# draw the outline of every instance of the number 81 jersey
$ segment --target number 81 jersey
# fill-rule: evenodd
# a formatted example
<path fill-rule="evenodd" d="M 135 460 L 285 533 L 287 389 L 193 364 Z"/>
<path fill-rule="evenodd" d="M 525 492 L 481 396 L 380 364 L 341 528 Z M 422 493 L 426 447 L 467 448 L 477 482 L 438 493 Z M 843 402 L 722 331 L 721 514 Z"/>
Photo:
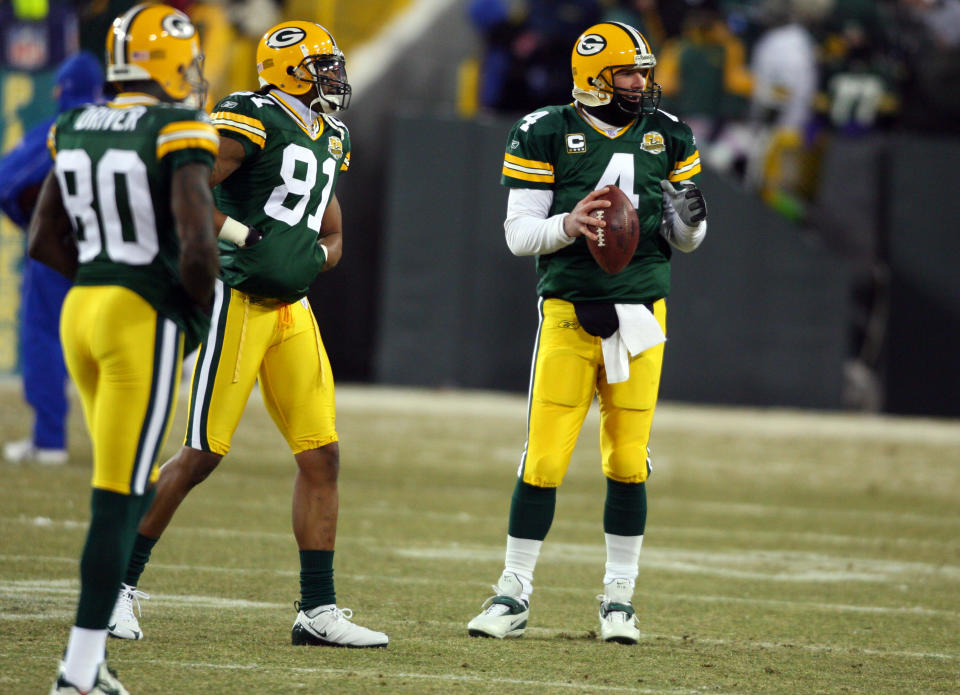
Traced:
<path fill-rule="evenodd" d="M 324 251 L 317 244 L 323 215 L 333 195 L 339 174 L 349 168 L 350 142 L 347 128 L 341 121 L 327 114 L 311 120 L 312 115 L 301 102 L 278 90 L 272 89 L 266 93 L 235 92 L 222 99 L 214 108 L 211 118 L 221 137 L 235 139 L 244 147 L 243 165 L 214 188 L 215 203 L 220 211 L 260 231 L 263 239 L 247 249 L 221 240 L 221 275 L 225 284 L 255 296 L 293 302 L 305 296 L 325 261 Z"/>

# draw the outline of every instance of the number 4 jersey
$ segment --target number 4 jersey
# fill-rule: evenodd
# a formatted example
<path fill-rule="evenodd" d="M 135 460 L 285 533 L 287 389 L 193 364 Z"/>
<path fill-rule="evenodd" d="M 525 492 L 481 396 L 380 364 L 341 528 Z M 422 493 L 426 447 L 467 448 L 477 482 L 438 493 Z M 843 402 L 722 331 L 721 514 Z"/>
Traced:
<path fill-rule="evenodd" d="M 262 240 L 246 249 L 221 240 L 222 278 L 227 285 L 256 296 L 292 302 L 304 297 L 326 260 L 324 252 L 317 244 L 322 217 L 332 197 L 340 172 L 349 169 L 350 141 L 346 125 L 328 114 L 311 121 L 312 114 L 296 99 L 276 89 L 265 93 L 237 92 L 224 97 L 214 108 L 212 119 L 221 136 L 235 139 L 244 147 L 244 163 L 213 190 L 218 210 L 262 232 Z"/>
<path fill-rule="evenodd" d="M 76 231 L 80 267 L 75 281 L 79 285 L 119 285 L 138 293 L 160 313 L 174 321 L 185 331 L 188 345 L 194 344 L 210 322 L 203 312 L 188 298 L 179 282 L 179 242 L 171 209 L 171 177 L 176 168 L 196 161 L 212 167 L 218 148 L 218 135 L 204 111 L 173 104 L 165 104 L 145 95 L 121 94 L 108 104 L 79 107 L 60 114 L 49 132 L 48 142 L 65 209 Z"/>
<path fill-rule="evenodd" d="M 607 185 L 616 185 L 626 194 L 636 209 L 640 226 L 640 238 L 636 252 L 629 265 L 618 274 L 610 275 L 601 270 L 590 254 L 582 236 L 566 248 L 537 257 L 538 295 L 572 301 L 611 301 L 629 303 L 648 303 L 667 296 L 670 286 L 670 247 L 659 231 L 663 206 L 660 180 L 676 182 L 694 178 L 701 171 L 699 154 L 690 128 L 674 117 L 661 111 L 645 116 L 620 129 L 611 137 L 595 128 L 577 105 L 547 107 L 529 114 L 515 124 L 507 139 L 501 181 L 506 187 L 551 190 L 554 194 L 549 216 L 569 211 L 591 191 Z"/>

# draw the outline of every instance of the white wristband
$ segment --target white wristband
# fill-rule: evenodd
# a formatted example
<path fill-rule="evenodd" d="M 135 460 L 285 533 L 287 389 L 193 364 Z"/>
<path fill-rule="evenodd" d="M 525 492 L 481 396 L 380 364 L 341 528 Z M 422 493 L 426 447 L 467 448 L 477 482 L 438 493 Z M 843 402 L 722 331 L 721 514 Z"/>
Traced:
<path fill-rule="evenodd" d="M 231 217 L 227 216 L 219 231 L 218 237 L 243 247 L 249 232 L 248 226 L 236 220 Z"/>

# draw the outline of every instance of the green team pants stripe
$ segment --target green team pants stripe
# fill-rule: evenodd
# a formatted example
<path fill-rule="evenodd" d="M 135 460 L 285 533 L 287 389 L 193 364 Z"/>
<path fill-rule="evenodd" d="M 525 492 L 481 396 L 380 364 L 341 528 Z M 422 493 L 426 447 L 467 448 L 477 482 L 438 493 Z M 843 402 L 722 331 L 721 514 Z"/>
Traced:
<path fill-rule="evenodd" d="M 174 322 L 158 314 L 155 337 L 153 373 L 151 390 L 143 426 L 140 435 L 130 483 L 131 495 L 143 495 L 152 469 L 167 431 L 173 406 L 178 378 L 181 346 L 181 337 L 180 330 Z"/>
<path fill-rule="evenodd" d="M 198 450 L 210 451 L 207 435 L 208 404 L 213 388 L 221 353 L 231 293 L 231 289 L 218 280 L 215 282 L 214 299 L 210 328 L 207 338 L 201 345 L 197 358 L 190 400 L 185 445 Z"/>

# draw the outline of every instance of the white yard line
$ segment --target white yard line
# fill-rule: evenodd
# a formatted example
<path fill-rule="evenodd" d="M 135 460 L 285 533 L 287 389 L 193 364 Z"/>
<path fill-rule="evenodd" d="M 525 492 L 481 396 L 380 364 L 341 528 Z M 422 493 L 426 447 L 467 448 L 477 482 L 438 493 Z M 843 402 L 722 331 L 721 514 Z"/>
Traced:
<path fill-rule="evenodd" d="M 705 637 L 698 635 L 677 636 L 679 635 L 642 632 L 641 642 L 645 640 L 667 640 L 693 647 L 702 645 L 771 650 L 800 650 L 818 653 L 853 654 L 866 656 L 891 657 L 926 660 L 960 661 L 960 652 L 946 652 L 902 650 L 891 650 L 822 644 L 804 644 L 793 642 L 778 642 L 751 640 L 737 640 Z M 593 631 L 534 627 L 528 627 L 525 636 L 535 639 L 594 639 Z M 158 599 L 163 599 L 168 606 L 210 608 L 222 608 L 219 604 L 226 600 L 213 597 L 172 595 L 157 595 Z M 464 623 L 451 621 L 393 620 L 380 616 L 379 620 L 383 625 L 408 626 L 420 630 L 427 626 L 457 630 L 464 629 Z M 236 606 L 238 610 L 275 610 L 290 608 L 287 604 L 259 602 L 231 602 L 230 605 Z M 261 667 L 252 665 L 226 664 L 198 665 L 198 667 L 244 669 Z M 64 619 L 53 613 L 40 613 L 29 616 L 38 621 Z M 155 663 L 190 665 L 185 663 L 156 660 Z M 325 669 L 317 669 L 318 673 L 327 672 Z M 520 684 L 526 681 L 506 681 Z M 390 674 L 395 678 L 402 674 Z M 0 585 L 0 595 L 4 594 Z M 338 673 L 335 669 L 328 672 Z"/>
<path fill-rule="evenodd" d="M 657 599 L 697 603 L 734 603 L 756 606 L 768 606 L 803 612 L 814 611 L 960 619 L 960 612 L 928 608 L 921 606 L 885 606 L 842 604 L 814 601 L 736 597 L 721 595 L 695 594 L 675 594 L 667 592 L 657 592 Z M 74 595 L 80 590 L 76 579 L 45 580 L 29 579 L 0 581 L 0 598 L 21 599 L 28 594 L 59 595 Z M 215 597 L 157 593 L 151 590 L 150 598 L 176 605 L 191 605 L 217 608 L 232 605 L 261 609 L 286 608 L 288 604 Z M 251 568 L 228 568 L 188 565 L 171 565 L 150 563 L 150 567 L 157 571 L 243 575 L 268 575 L 290 577 L 299 577 L 298 571 Z M 349 582 L 365 582 L 385 584 L 424 586 L 436 586 L 439 582 L 430 579 L 344 573 L 337 576 Z M 585 595 L 585 588 L 574 586 L 539 586 L 537 594 L 562 594 L 572 596 Z M 465 590 L 475 588 L 479 583 L 472 581 L 443 581 L 444 585 L 461 587 Z M 38 559 L 25 556 L 0 556 L 4 560 L 25 562 Z M 66 564 L 76 564 L 74 559 L 46 557 L 44 561 L 52 560 Z M 153 579 L 153 585 L 160 583 L 159 579 Z"/>

